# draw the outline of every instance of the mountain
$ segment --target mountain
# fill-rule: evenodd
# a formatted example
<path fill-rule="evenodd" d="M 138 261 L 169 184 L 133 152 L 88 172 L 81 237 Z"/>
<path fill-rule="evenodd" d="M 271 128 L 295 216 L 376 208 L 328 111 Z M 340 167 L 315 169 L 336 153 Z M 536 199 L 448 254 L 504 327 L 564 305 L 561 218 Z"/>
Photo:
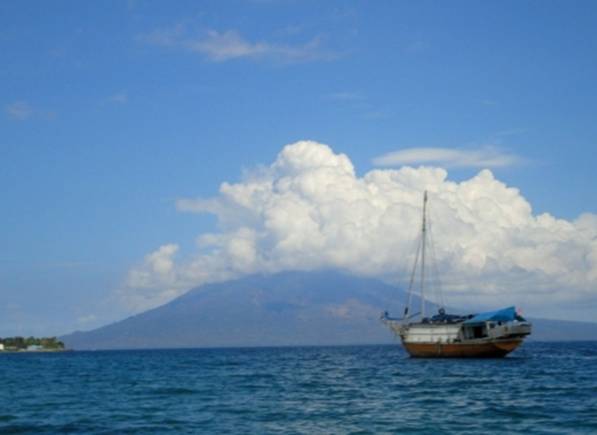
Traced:
<path fill-rule="evenodd" d="M 285 272 L 272 275 L 254 275 L 231 281 L 201 286 L 164 305 L 115 323 L 87 332 L 75 332 L 60 338 L 71 349 L 125 349 L 148 348 L 266 346 L 301 345 L 331 345 L 385 343 L 396 342 L 391 333 L 379 320 L 380 313 L 387 308 L 396 315 L 404 305 L 405 292 L 375 279 L 357 277 L 335 271 Z M 597 339 L 597 324 L 536 319 L 533 340 L 584 340 Z"/>

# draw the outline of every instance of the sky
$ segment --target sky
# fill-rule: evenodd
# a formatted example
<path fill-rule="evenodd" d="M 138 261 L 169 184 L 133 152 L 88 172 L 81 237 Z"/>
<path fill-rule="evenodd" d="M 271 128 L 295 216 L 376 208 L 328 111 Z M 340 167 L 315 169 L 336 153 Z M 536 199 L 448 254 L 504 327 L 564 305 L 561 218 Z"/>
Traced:
<path fill-rule="evenodd" d="M 463 1 L 449 2 L 248 0 L 244 1 L 208 1 L 0 2 L 0 244 L 0 335 L 60 334 L 100 326 L 164 302 L 201 283 L 258 272 L 335 267 L 400 283 L 422 189 L 429 189 L 437 215 L 438 263 L 447 276 L 447 292 L 457 303 L 466 303 L 466 289 L 476 288 L 483 305 L 497 302 L 495 294 L 520 304 L 535 317 L 592 320 L 597 313 L 597 156 L 597 29 L 597 3 L 589 1 Z M 377 261 L 367 261 L 387 240 Z"/>

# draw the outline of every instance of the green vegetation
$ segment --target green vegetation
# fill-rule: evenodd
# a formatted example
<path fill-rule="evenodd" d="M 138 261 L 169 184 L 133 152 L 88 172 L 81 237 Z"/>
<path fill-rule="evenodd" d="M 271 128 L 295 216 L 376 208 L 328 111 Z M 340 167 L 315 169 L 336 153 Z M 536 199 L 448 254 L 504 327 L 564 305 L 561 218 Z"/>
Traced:
<path fill-rule="evenodd" d="M 4 351 L 15 351 L 31 349 L 34 350 L 64 350 L 64 343 L 60 341 L 55 337 L 50 337 L 40 338 L 30 337 L 26 338 L 17 336 L 17 337 L 0 338 L 0 344 L 4 344 Z"/>

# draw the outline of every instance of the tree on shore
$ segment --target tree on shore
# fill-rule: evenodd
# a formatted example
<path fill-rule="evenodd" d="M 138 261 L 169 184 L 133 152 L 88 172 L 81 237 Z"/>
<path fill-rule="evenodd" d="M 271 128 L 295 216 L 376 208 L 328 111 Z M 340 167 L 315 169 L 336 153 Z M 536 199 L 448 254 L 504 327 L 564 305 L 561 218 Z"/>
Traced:
<path fill-rule="evenodd" d="M 6 350 L 23 350 L 30 346 L 39 346 L 44 349 L 56 350 L 60 349 L 64 349 L 64 344 L 55 337 L 48 337 L 38 338 L 31 336 L 26 338 L 19 336 L 14 337 L 0 338 L 0 344 L 3 344 Z"/>

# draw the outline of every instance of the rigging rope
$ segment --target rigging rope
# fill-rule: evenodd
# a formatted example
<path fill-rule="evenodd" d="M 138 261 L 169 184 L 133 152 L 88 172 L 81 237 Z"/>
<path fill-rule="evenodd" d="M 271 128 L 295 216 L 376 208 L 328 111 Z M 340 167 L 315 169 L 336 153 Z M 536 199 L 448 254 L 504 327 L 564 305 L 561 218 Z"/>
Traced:
<path fill-rule="evenodd" d="M 418 263 L 419 255 L 421 247 L 421 238 L 419 237 L 416 254 L 415 255 L 415 259 L 414 264 L 411 275 L 408 290 L 408 302 L 405 308 L 404 313 L 404 317 L 407 316 L 411 306 L 413 290 L 413 285 L 417 267 Z"/>
<path fill-rule="evenodd" d="M 428 216 L 429 225 L 428 225 L 431 256 L 431 261 L 436 280 L 437 280 L 437 292 L 439 296 L 440 308 L 446 308 L 446 304 L 442 287 L 440 276 L 437 265 L 437 257 L 435 247 L 435 241 L 433 236 L 432 223 L 430 216 Z"/>

